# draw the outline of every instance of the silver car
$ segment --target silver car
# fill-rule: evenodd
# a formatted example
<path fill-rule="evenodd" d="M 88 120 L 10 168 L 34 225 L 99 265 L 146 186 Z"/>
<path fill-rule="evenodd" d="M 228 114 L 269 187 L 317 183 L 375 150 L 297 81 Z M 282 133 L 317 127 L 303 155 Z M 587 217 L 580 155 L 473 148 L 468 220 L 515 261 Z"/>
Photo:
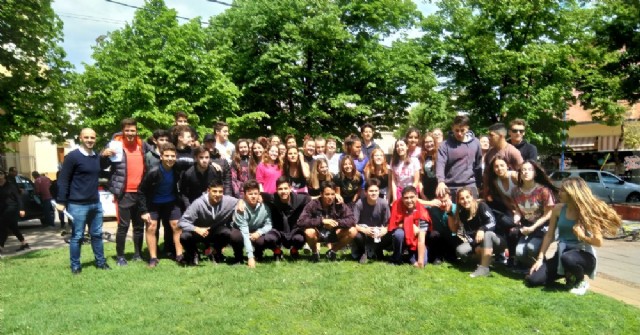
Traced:
<path fill-rule="evenodd" d="M 577 170 L 555 171 L 550 174 L 550 178 L 554 184 L 559 187 L 562 181 L 569 177 L 580 177 L 588 184 L 594 195 L 604 201 L 611 203 L 640 202 L 640 185 L 624 181 L 617 176 L 609 172 L 605 171 L 585 169 L 575 169 Z"/>

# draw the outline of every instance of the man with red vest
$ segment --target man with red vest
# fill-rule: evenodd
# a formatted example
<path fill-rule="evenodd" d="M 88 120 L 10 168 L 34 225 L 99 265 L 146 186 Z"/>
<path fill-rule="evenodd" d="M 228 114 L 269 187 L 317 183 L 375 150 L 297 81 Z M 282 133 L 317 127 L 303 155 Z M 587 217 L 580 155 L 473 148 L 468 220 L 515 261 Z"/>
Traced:
<path fill-rule="evenodd" d="M 108 148 L 104 149 L 101 155 L 105 159 L 111 159 L 109 189 L 116 199 L 118 214 L 118 224 L 116 238 L 117 265 L 122 266 L 128 265 L 124 255 L 126 236 L 131 222 L 133 222 L 134 261 L 141 260 L 141 251 L 144 233 L 144 226 L 138 204 L 138 188 L 145 171 L 145 164 L 143 146 L 143 141 L 137 136 L 137 123 L 135 119 L 125 118 L 121 123 L 121 132 L 114 134 Z"/>
<path fill-rule="evenodd" d="M 431 219 L 427 211 L 418 201 L 418 193 L 415 187 L 411 186 L 407 186 L 401 191 L 402 198 L 394 202 L 392 206 L 388 230 L 392 235 L 393 251 L 392 262 L 396 264 L 403 264 L 403 252 L 406 247 L 411 257 L 410 263 L 419 268 L 423 268 L 427 259 L 426 238 L 427 233 L 431 228 Z"/>

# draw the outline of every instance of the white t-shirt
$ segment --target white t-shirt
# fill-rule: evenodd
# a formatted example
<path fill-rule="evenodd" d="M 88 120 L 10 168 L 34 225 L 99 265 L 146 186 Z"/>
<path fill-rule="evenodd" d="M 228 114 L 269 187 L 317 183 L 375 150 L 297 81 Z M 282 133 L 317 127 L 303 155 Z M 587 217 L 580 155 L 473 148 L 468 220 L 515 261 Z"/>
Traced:
<path fill-rule="evenodd" d="M 235 145 L 229 141 L 227 141 L 223 143 L 218 142 L 217 141 L 215 146 L 218 151 L 220 154 L 221 158 L 227 159 L 226 160 L 230 163 L 231 163 L 233 155 L 235 151 Z"/>
<path fill-rule="evenodd" d="M 403 160 L 398 164 L 392 168 L 397 187 L 401 189 L 407 186 L 413 185 L 415 173 L 420 170 L 420 163 L 418 159 L 411 156 L 410 163 L 406 164 Z"/>

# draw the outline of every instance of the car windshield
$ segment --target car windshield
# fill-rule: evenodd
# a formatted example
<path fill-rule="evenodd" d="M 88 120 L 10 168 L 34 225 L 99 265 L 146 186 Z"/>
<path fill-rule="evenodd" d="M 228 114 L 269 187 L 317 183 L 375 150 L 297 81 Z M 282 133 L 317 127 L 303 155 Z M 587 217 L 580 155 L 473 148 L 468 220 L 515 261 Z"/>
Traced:
<path fill-rule="evenodd" d="M 602 180 L 603 182 L 609 184 L 618 184 L 620 181 L 621 180 L 617 177 L 611 174 L 606 172 L 602 172 L 602 176 L 601 174 Z"/>

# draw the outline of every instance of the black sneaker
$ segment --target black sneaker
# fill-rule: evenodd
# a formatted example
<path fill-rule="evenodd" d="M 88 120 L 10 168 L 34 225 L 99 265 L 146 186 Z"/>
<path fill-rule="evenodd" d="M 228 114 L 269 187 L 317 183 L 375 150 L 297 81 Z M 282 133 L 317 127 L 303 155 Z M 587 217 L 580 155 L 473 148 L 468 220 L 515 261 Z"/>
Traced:
<path fill-rule="evenodd" d="M 99 266 L 98 267 L 97 265 L 98 269 L 105 270 L 111 270 L 110 266 L 106 263 L 103 264 Z"/>
<path fill-rule="evenodd" d="M 149 268 L 153 268 L 157 267 L 158 263 L 159 265 L 159 260 L 156 258 L 151 258 L 149 261 L 148 266 Z"/>
<path fill-rule="evenodd" d="M 320 254 L 317 252 L 315 253 L 313 253 L 311 257 L 311 261 L 315 263 L 319 262 L 320 258 Z"/>
<path fill-rule="evenodd" d="M 77 268 L 73 269 L 72 267 L 71 271 L 72 275 L 79 275 L 82 271 L 82 269 L 81 268 Z"/>
<path fill-rule="evenodd" d="M 25 250 L 29 250 L 30 248 L 29 244 L 28 243 L 24 243 L 26 244 L 23 244 L 16 250 L 17 252 Z"/>
<path fill-rule="evenodd" d="M 133 262 L 143 261 L 143 258 L 138 254 L 134 254 L 134 255 L 131 260 Z"/>
<path fill-rule="evenodd" d="M 294 247 L 293 246 L 290 250 L 290 257 L 294 260 L 298 260 L 300 256 L 298 249 Z"/>
<path fill-rule="evenodd" d="M 337 257 L 336 251 L 330 250 L 328 252 L 327 250 L 326 256 L 329 261 L 336 261 Z"/>

